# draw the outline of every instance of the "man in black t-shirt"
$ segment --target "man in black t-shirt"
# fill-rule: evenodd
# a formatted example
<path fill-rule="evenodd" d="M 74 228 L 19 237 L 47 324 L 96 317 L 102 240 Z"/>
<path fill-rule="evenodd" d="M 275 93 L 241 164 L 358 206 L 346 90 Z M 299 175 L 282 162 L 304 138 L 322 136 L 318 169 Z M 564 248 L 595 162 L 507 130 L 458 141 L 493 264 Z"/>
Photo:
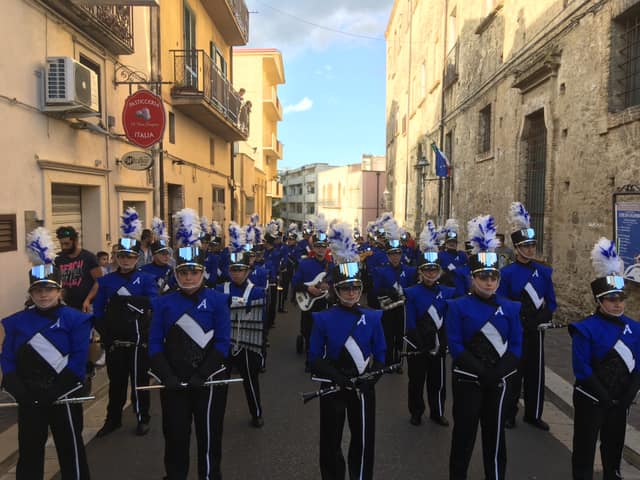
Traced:
<path fill-rule="evenodd" d="M 89 304 L 84 303 L 95 282 L 96 278 L 102 276 L 102 271 L 94 254 L 84 249 L 80 249 L 77 231 L 71 226 L 63 226 L 56 229 L 56 235 L 60 243 L 61 251 L 55 260 L 55 265 L 60 269 L 61 277 L 61 284 L 64 291 L 64 301 L 68 305 L 79 310 L 89 311 Z"/>

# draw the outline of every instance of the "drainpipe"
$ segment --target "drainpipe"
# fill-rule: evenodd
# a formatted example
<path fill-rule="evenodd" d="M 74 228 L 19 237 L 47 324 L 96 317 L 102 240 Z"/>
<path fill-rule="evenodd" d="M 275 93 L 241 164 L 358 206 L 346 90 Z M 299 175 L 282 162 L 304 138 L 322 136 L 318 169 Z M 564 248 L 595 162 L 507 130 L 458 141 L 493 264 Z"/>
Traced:
<path fill-rule="evenodd" d="M 165 201 L 163 140 L 161 139 L 159 143 L 155 145 L 153 149 L 154 157 L 153 180 L 154 185 L 153 204 L 153 209 L 154 215 L 164 220 L 165 216 L 165 210 L 164 205 Z M 150 19 L 151 81 L 161 81 L 161 46 L 160 23 L 160 7 L 150 7 Z M 162 83 L 152 84 L 153 92 L 162 98 Z"/>
<path fill-rule="evenodd" d="M 445 99 L 445 82 L 447 67 L 447 46 L 448 24 L 448 0 L 445 0 L 444 23 L 443 59 L 443 65 L 441 83 L 441 106 L 439 132 L 439 148 L 444 149 L 444 132 L 445 128 L 444 119 L 446 110 Z M 443 218 L 444 212 L 443 197 L 443 177 L 438 177 L 438 217 L 441 224 L 444 224 L 445 219 Z"/>
<path fill-rule="evenodd" d="M 408 212 L 409 170 L 412 167 L 409 165 L 410 145 L 410 132 L 409 125 L 411 101 L 411 83 L 412 61 L 412 26 L 413 0 L 409 0 L 409 15 L 406 16 L 409 20 L 409 39 L 407 89 L 406 135 L 406 159 L 405 182 L 405 199 L 404 203 L 405 215 L 405 225 L 408 221 Z"/>

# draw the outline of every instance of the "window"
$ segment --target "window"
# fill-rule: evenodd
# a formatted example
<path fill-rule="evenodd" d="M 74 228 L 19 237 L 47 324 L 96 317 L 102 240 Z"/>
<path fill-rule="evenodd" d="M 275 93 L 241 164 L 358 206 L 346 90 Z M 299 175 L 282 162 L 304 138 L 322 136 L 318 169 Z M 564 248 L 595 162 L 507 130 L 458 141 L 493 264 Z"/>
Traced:
<path fill-rule="evenodd" d="M 315 182 L 309 182 L 311 183 L 307 183 L 306 188 L 307 186 L 307 194 L 314 194 L 315 192 Z"/>
<path fill-rule="evenodd" d="M 169 142 L 174 145 L 176 140 L 175 135 L 176 134 L 175 127 L 175 115 L 173 112 L 169 112 Z"/>
<path fill-rule="evenodd" d="M 315 214 L 315 205 L 313 204 L 306 204 L 306 214 Z"/>
<path fill-rule="evenodd" d="M 98 80 L 98 99 L 99 111 L 102 111 L 101 104 L 102 99 L 101 92 L 101 79 L 100 66 L 86 57 L 80 54 L 80 63 L 96 73 Z"/>
<path fill-rule="evenodd" d="M 522 149 L 524 157 L 525 175 L 524 201 L 531 217 L 531 225 L 536 231 L 538 253 L 543 250 L 544 238 L 544 216 L 545 194 L 546 165 L 547 131 L 544 118 L 544 111 L 540 110 L 526 117 L 522 141 Z"/>
<path fill-rule="evenodd" d="M 210 165 L 213 166 L 215 165 L 215 142 L 213 138 L 209 138 L 209 151 L 210 161 Z"/>
<path fill-rule="evenodd" d="M 481 154 L 490 152 L 491 148 L 491 103 L 482 109 L 479 113 L 479 120 L 478 143 L 478 153 L 482 153 Z"/>
<path fill-rule="evenodd" d="M 213 202 L 215 203 L 219 203 L 224 204 L 225 202 L 225 189 L 223 188 L 218 187 L 214 186 L 213 189 Z"/>
<path fill-rule="evenodd" d="M 5 214 L 0 216 L 0 252 L 17 251 L 17 239 L 16 214 Z"/>
<path fill-rule="evenodd" d="M 636 4 L 614 20 L 611 31 L 611 51 L 610 88 L 611 92 L 610 101 L 611 111 L 618 111 L 640 104 L 640 4 Z"/>

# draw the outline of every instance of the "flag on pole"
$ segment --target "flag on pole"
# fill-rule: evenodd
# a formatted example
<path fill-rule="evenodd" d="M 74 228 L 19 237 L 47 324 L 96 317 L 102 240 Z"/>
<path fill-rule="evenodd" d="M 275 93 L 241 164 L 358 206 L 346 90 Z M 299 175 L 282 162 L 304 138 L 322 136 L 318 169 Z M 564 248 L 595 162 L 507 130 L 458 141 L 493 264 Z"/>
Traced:
<path fill-rule="evenodd" d="M 450 163 L 448 159 L 444 153 L 436 146 L 434 141 L 431 145 L 434 152 L 436 159 L 436 176 L 441 177 L 450 177 Z"/>

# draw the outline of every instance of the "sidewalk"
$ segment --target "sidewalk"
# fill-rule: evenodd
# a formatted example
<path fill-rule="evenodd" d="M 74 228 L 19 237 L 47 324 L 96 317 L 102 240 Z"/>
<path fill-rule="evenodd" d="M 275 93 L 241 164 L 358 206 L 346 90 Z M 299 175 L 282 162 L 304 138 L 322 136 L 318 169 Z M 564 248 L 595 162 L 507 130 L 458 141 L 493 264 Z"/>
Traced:
<path fill-rule="evenodd" d="M 574 378 L 572 369 L 571 348 L 571 338 L 566 329 L 556 329 L 545 332 L 545 344 L 546 382 L 547 400 L 551 401 L 570 417 L 573 418 L 573 406 L 572 399 Z M 640 469 L 640 404 L 632 405 L 628 419 L 624 456 L 627 461 Z"/>

